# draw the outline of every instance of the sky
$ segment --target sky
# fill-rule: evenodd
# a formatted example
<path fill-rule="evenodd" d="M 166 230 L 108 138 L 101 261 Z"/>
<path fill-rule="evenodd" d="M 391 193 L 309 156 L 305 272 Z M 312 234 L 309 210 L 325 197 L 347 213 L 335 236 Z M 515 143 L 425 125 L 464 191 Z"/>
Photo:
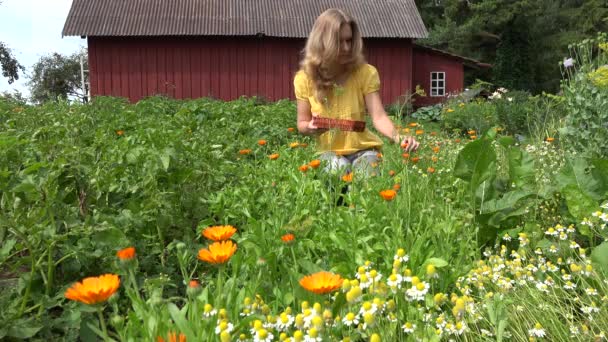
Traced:
<path fill-rule="evenodd" d="M 86 40 L 79 37 L 66 37 L 62 38 L 61 33 L 73 0 L 0 0 L 0 41 L 4 42 L 11 50 L 14 56 L 26 69 L 25 73 L 19 73 L 19 80 L 9 85 L 8 80 L 0 75 L 0 93 L 7 91 L 11 92 L 15 89 L 21 91 L 25 96 L 29 96 L 26 83 L 28 73 L 32 70 L 32 66 L 43 56 L 55 52 L 66 55 L 70 55 L 86 46 Z"/>

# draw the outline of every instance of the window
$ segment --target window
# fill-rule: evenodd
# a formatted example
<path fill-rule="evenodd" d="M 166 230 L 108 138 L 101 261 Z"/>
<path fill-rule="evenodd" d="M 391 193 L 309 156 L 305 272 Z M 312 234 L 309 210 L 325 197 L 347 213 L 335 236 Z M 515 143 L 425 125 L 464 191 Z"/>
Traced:
<path fill-rule="evenodd" d="M 445 96 L 445 72 L 431 72 L 431 79 L 430 96 L 432 97 Z"/>

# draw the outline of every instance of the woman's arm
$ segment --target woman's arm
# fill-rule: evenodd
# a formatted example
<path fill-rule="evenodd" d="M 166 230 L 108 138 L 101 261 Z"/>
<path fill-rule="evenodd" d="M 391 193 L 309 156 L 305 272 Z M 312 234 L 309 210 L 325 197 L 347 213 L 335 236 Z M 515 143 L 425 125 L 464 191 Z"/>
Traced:
<path fill-rule="evenodd" d="M 318 116 L 311 112 L 310 102 L 297 99 L 297 126 L 298 130 L 301 134 L 308 135 L 313 135 L 322 133 L 326 131 L 326 129 L 321 129 L 314 125 L 312 120 L 313 116 Z"/>
<path fill-rule="evenodd" d="M 404 148 L 408 151 L 412 151 L 418 148 L 419 144 L 412 136 L 401 136 L 388 116 L 384 109 L 380 96 L 378 92 L 373 92 L 365 95 L 365 101 L 368 112 L 372 118 L 375 129 L 388 138 L 394 143 L 399 144 L 408 143 Z"/>

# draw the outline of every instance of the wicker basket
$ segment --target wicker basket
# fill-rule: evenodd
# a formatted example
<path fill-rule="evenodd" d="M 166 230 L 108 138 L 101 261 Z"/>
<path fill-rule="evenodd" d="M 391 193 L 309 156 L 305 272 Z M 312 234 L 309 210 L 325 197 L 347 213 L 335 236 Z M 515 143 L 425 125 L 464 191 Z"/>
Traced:
<path fill-rule="evenodd" d="M 343 131 L 349 131 L 362 132 L 365 130 L 366 122 L 364 121 L 360 121 L 341 119 L 335 119 L 320 117 L 313 117 L 313 123 L 319 128 L 331 129 L 335 128 L 339 129 Z"/>

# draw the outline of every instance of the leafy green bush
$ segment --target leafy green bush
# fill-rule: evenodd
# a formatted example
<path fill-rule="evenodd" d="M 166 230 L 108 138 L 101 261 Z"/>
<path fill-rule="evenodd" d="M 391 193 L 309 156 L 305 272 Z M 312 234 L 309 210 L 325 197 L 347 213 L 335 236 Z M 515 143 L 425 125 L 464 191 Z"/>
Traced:
<path fill-rule="evenodd" d="M 587 39 L 580 43 L 570 47 L 573 57 L 564 61 L 564 79 L 561 86 L 564 94 L 567 111 L 564 127 L 560 131 L 561 137 L 566 141 L 569 148 L 584 155 L 604 158 L 608 157 L 608 65 L 608 46 L 606 33 L 601 33 L 594 39 Z"/>
<path fill-rule="evenodd" d="M 425 121 L 441 121 L 441 116 L 442 106 L 438 104 L 437 105 L 429 106 L 420 108 L 412 114 L 412 117 L 418 120 Z"/>
<path fill-rule="evenodd" d="M 471 102 L 466 104 L 453 102 L 449 103 L 444 107 L 444 111 L 442 115 L 442 127 L 446 130 L 461 134 L 473 129 L 479 133 L 487 132 L 486 131 L 497 124 L 496 106 L 486 101 L 478 100 L 479 101 Z"/>
<path fill-rule="evenodd" d="M 528 135 L 528 115 L 529 111 L 528 108 L 530 104 L 528 99 L 530 95 L 528 92 L 520 91 L 510 91 L 505 93 L 499 98 L 492 100 L 492 102 L 496 108 L 496 113 L 498 121 L 498 125 L 503 128 L 505 133 L 510 134 L 517 134 Z"/>

